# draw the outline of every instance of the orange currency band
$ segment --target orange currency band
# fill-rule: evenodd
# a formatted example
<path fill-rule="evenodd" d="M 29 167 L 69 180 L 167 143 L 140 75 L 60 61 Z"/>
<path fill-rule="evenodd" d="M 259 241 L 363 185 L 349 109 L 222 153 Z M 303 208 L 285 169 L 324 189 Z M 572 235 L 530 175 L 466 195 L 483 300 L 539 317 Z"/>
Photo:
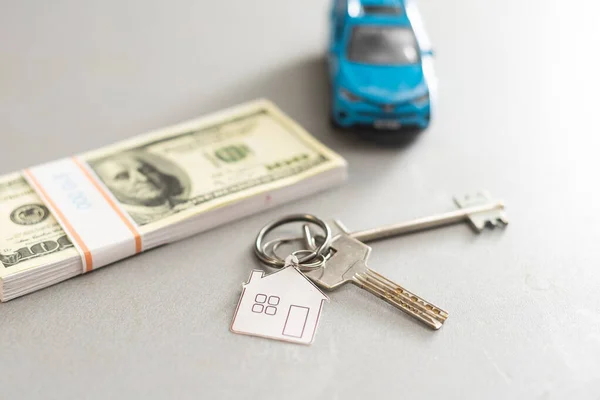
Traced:
<path fill-rule="evenodd" d="M 35 186 L 37 190 L 45 199 L 48 204 L 55 212 L 57 217 L 63 224 L 63 226 L 69 235 L 76 243 L 83 253 L 86 261 L 86 272 L 93 270 L 93 262 L 91 253 L 81 238 L 57 206 L 30 171 L 28 168 L 24 172 L 27 177 L 28 177 L 30 182 Z"/>
<path fill-rule="evenodd" d="M 125 215 L 119 207 L 94 176 L 92 176 L 88 169 L 75 157 L 72 157 L 73 162 L 77 165 L 87 178 L 94 186 L 124 223 L 131 232 L 134 237 L 135 241 L 136 255 L 142 251 L 142 243 L 141 236 L 137 229 Z"/>

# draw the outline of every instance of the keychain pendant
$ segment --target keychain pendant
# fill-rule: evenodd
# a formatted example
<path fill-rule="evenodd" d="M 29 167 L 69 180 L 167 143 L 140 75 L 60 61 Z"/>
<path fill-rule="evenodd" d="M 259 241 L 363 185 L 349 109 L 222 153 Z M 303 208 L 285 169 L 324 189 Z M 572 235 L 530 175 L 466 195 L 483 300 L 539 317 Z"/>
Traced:
<path fill-rule="evenodd" d="M 249 335 L 297 343 L 308 344 L 313 342 L 316 331 L 322 311 L 324 302 L 330 300 L 325 294 L 291 262 L 286 259 L 286 266 L 278 271 L 267 275 L 261 270 L 253 270 L 247 282 L 242 285 L 242 293 L 236 309 L 230 329 L 234 333 Z"/>

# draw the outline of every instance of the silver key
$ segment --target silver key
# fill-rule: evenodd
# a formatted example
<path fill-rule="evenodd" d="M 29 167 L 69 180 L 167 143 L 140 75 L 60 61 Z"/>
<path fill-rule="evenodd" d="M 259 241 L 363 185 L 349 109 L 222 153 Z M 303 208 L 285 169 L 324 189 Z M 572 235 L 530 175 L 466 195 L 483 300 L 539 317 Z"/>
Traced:
<path fill-rule="evenodd" d="M 331 255 L 325 264 L 320 268 L 305 273 L 309 278 L 321 287 L 327 290 L 333 290 L 349 282 L 356 284 L 434 329 L 439 329 L 448 316 L 447 312 L 428 302 L 369 268 L 367 263 L 371 248 L 360 241 L 342 233 L 333 239 L 331 245 Z"/>
<path fill-rule="evenodd" d="M 509 223 L 504 210 L 504 205 L 502 201 L 492 200 L 490 194 L 482 191 L 473 196 L 466 196 L 454 199 L 455 203 L 461 208 L 458 210 L 432 216 L 419 218 L 397 224 L 360 231 L 351 232 L 338 220 L 334 220 L 332 226 L 336 231 L 344 233 L 364 243 L 377 240 L 453 224 L 464 221 L 468 221 L 475 231 L 479 233 L 487 227 L 505 226 Z M 304 231 L 305 246 L 311 250 L 316 245 L 309 228 L 305 226 Z"/>

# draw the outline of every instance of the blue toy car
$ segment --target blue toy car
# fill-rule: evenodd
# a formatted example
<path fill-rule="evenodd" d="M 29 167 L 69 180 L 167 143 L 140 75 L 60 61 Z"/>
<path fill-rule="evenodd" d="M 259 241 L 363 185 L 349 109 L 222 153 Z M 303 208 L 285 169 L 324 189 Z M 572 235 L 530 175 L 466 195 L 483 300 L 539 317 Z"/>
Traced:
<path fill-rule="evenodd" d="M 331 16 L 331 35 L 328 61 L 331 81 L 331 120 L 334 125 L 340 127 L 363 126 L 395 130 L 405 127 L 424 129 L 429 125 L 436 84 L 433 66 L 433 53 L 418 10 L 413 0 L 334 0 Z"/>

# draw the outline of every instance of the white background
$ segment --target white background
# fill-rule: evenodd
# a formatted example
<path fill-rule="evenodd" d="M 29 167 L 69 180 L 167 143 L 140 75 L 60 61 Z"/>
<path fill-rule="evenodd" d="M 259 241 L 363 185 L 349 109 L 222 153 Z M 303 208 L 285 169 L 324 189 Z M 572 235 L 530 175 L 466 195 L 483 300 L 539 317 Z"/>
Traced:
<path fill-rule="evenodd" d="M 600 127 L 598 115 L 600 29 L 596 2 L 540 0 L 422 0 L 421 9 L 435 48 L 440 87 L 440 104 L 437 123 L 417 140 L 400 148 L 382 148 L 330 130 L 327 123 L 327 83 L 323 58 L 326 41 L 328 2 L 321 0 L 287 1 L 58 1 L 5 0 L 0 3 L 0 174 L 90 149 L 260 96 L 270 97 L 311 132 L 350 161 L 350 178 L 347 185 L 136 257 L 0 306 L 0 379 L 2 399 L 75 398 L 243 398 L 334 399 L 375 397 L 484 399 L 598 399 L 600 395 L 600 217 L 598 212 Z M 433 212 L 453 209 L 451 196 L 482 188 L 505 200 L 511 224 L 507 230 L 474 235 L 465 224 L 374 244 L 371 266 L 451 313 L 443 329 L 434 333 L 367 293 L 349 285 L 330 295 L 314 345 L 306 347 L 232 334 L 228 329 L 244 280 L 257 264 L 250 251 L 255 234 L 264 223 L 282 214 L 303 211 L 341 219 L 351 228 L 366 228 Z"/>

